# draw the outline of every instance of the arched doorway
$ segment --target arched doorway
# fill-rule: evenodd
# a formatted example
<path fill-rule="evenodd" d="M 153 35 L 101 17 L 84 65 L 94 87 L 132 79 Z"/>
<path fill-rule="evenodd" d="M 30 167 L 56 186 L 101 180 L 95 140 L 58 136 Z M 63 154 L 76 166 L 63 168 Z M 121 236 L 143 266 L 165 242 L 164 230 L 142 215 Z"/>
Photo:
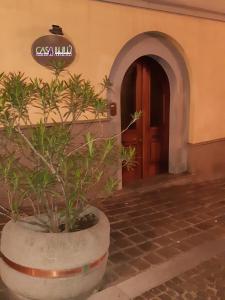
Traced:
<path fill-rule="evenodd" d="M 125 146 L 133 146 L 136 150 L 136 166 L 131 170 L 123 169 L 123 186 L 138 179 L 146 178 L 161 173 L 168 172 L 169 146 L 169 113 L 170 101 L 169 80 L 163 68 L 157 61 L 150 57 L 145 56 L 136 60 L 128 69 L 124 77 L 121 88 L 121 127 L 122 131 L 126 129 L 130 122 L 135 111 L 142 111 L 141 117 L 137 122 L 132 124 L 122 135 L 122 144 Z"/>
<path fill-rule="evenodd" d="M 188 170 L 188 143 L 189 121 L 189 100 L 190 96 L 189 75 L 187 60 L 185 58 L 185 52 L 181 46 L 172 37 L 160 32 L 145 32 L 136 36 L 131 39 L 122 47 L 112 65 L 109 78 L 112 83 L 113 87 L 108 93 L 108 97 L 109 101 L 115 103 L 118 109 L 118 114 L 111 118 L 108 128 L 108 131 L 118 135 L 118 142 L 121 142 L 120 136 L 121 124 L 121 114 L 120 110 L 121 106 L 121 90 L 124 77 L 127 71 L 134 61 L 144 56 L 151 57 L 160 64 L 165 71 L 169 81 L 170 92 L 169 127 L 169 155 L 168 172 L 171 174 L 179 174 Z M 118 172 L 118 177 L 121 181 L 120 187 L 122 187 L 122 170 Z"/>

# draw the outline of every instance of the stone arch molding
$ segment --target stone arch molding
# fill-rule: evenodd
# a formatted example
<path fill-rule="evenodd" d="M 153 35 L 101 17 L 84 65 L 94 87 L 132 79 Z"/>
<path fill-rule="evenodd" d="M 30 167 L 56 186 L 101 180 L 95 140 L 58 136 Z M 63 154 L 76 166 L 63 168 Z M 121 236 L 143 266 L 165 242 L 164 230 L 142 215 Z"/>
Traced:
<path fill-rule="evenodd" d="M 171 38 L 164 34 L 156 32 L 150 32 L 146 33 L 143 33 L 135 37 L 125 44 L 117 56 L 112 66 L 110 74 L 110 79 L 113 85 L 112 89 L 109 93 L 108 97 L 110 101 L 117 103 L 118 113 L 116 117 L 112 118 L 113 127 L 118 133 L 121 127 L 120 96 L 122 81 L 129 66 L 137 59 L 142 56 L 151 56 L 161 64 L 168 76 L 170 87 L 170 117 L 169 140 L 169 173 L 174 174 L 178 174 L 187 171 L 188 160 L 187 155 L 187 151 L 189 120 L 189 82 L 188 71 L 182 51 L 178 44 Z"/>

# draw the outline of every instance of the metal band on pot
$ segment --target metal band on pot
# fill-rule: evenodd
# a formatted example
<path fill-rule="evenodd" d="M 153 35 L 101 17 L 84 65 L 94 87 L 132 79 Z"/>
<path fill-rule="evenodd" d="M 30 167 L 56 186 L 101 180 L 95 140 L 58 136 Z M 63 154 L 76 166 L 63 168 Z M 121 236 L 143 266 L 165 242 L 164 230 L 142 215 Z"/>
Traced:
<path fill-rule="evenodd" d="M 91 270 L 100 265 L 107 256 L 109 252 L 106 252 L 103 256 L 89 264 L 79 267 L 71 269 L 59 270 L 46 270 L 34 268 L 32 268 L 20 265 L 12 261 L 5 256 L 1 252 L 1 257 L 6 264 L 11 268 L 19 272 L 33 277 L 50 278 L 58 278 L 77 275 L 81 273 L 86 273 L 90 270 Z"/>

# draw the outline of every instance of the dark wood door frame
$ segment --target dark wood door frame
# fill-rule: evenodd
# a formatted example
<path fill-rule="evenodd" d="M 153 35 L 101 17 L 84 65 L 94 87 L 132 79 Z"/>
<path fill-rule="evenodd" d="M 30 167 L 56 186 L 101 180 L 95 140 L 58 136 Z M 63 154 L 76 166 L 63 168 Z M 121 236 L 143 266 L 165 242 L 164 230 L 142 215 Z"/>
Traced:
<path fill-rule="evenodd" d="M 130 68 L 136 68 L 136 78 L 133 82 L 135 85 L 135 92 L 132 99 L 135 103 L 135 111 L 142 111 L 142 117 L 138 120 L 134 129 L 128 129 L 122 136 L 122 143 L 126 146 L 132 146 L 136 148 L 136 155 L 137 167 L 132 171 L 123 170 L 123 181 L 125 184 L 140 178 L 144 178 L 155 175 L 163 171 L 168 170 L 169 129 L 169 84 L 168 79 L 164 71 L 160 65 L 152 59 L 144 57 L 134 62 Z M 154 118 L 158 119 L 156 125 L 151 119 L 151 110 L 154 106 L 159 107 Z M 121 102 L 126 101 L 125 111 L 122 110 L 121 117 L 122 119 L 126 113 L 126 105 L 131 105 L 130 98 L 124 99 L 121 95 Z M 132 88 L 132 87 L 126 86 L 126 79 L 121 89 Z M 126 75 L 129 76 L 129 69 Z M 161 168 L 163 164 L 165 168 Z M 158 94 L 159 99 L 156 98 Z M 154 74 L 155 71 L 158 74 Z M 153 101 L 155 101 L 153 106 Z"/>

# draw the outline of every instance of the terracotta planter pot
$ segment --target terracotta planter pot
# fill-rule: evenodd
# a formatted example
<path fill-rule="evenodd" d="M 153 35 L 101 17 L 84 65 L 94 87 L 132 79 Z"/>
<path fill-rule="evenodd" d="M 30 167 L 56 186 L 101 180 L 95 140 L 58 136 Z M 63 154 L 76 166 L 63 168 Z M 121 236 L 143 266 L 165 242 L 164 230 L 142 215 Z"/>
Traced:
<path fill-rule="evenodd" d="M 9 221 L 3 228 L 1 242 L 1 251 L 4 257 L 1 259 L 0 270 L 2 279 L 11 292 L 21 299 L 44 300 L 86 299 L 100 282 L 104 274 L 108 255 L 110 228 L 109 222 L 104 213 L 91 206 L 90 211 L 96 214 L 99 219 L 98 223 L 94 226 L 88 229 L 72 233 L 45 233 L 41 232 L 39 227 L 22 222 Z M 31 221 L 34 217 L 29 217 Z"/>

